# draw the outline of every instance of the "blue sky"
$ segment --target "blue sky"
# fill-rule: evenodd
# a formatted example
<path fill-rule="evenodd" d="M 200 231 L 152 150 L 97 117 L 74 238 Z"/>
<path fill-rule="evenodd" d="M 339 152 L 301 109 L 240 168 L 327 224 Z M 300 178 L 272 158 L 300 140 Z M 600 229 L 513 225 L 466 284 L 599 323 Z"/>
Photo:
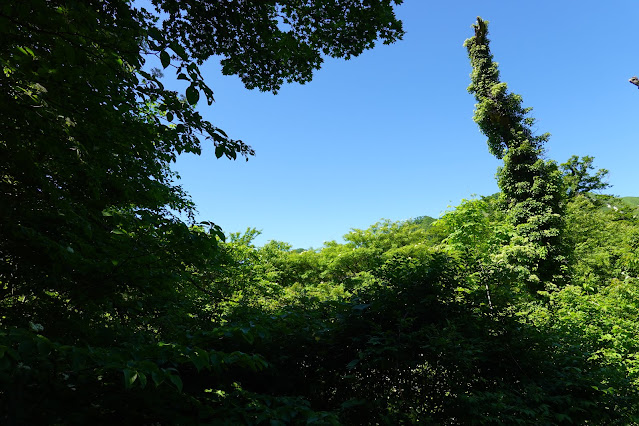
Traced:
<path fill-rule="evenodd" d="M 365 228 L 383 218 L 401 220 L 422 215 L 438 217 L 446 208 L 474 195 L 488 195 L 498 191 L 494 175 L 501 162 L 490 155 L 485 141 L 472 119 L 475 100 L 467 91 L 470 67 L 462 42 L 473 34 L 470 26 L 478 15 L 490 21 L 491 49 L 510 90 L 523 96 L 525 106 L 532 106 L 539 133 L 551 132 L 546 157 L 563 163 L 572 155 L 594 155 L 596 167 L 610 169 L 611 193 L 622 196 L 639 196 L 639 118 L 639 92 L 627 79 L 639 74 L 638 33 L 639 12 L 636 1 L 553 1 L 519 2 L 475 1 L 435 2 L 409 0 L 396 9 L 406 31 L 404 40 L 390 46 L 381 45 L 349 61 L 327 59 L 310 84 L 285 86 L 277 95 L 246 90 L 237 77 L 221 75 L 218 59 L 209 61 L 201 70 L 215 93 L 216 103 L 209 107 L 202 101 L 197 107 L 204 117 L 236 139 L 242 139 L 257 151 L 249 161 L 216 160 L 210 145 L 205 148 L 202 156 L 182 155 L 174 167 L 198 207 L 198 219 L 214 221 L 228 233 L 255 227 L 263 232 L 255 241 L 258 246 L 270 240 L 286 241 L 296 248 L 320 247 L 324 241 L 338 240 L 352 228 Z"/>

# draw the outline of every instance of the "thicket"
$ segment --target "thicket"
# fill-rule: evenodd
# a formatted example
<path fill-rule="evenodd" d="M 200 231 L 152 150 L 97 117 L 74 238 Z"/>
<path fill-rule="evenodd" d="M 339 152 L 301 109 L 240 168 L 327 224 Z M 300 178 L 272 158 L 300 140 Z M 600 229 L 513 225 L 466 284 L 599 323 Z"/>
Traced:
<path fill-rule="evenodd" d="M 0 5 L 0 61 L 0 189 L 0 421 L 5 424 L 396 424 L 420 422 L 435 424 L 628 424 L 639 423 L 639 221 L 637 208 L 617 198 L 592 192 L 606 187 L 604 170 L 593 173 L 592 157 L 573 157 L 559 166 L 542 158 L 545 135 L 535 136 L 520 97 L 508 93 L 489 52 L 486 22 L 475 23 L 475 36 L 466 42 L 473 67 L 471 90 L 477 97 L 476 121 L 488 138 L 490 151 L 505 161 L 499 173 L 500 194 L 464 201 L 437 220 L 425 217 L 399 222 L 382 221 L 364 230 L 357 229 L 317 250 L 297 250 L 276 240 L 256 248 L 254 228 L 226 237 L 214 223 L 184 223 L 175 212 L 193 213 L 193 204 L 175 181 L 169 165 L 179 152 L 199 152 L 203 135 L 214 141 L 217 157 L 251 156 L 252 149 L 201 118 L 194 108 L 202 92 L 210 103 L 213 97 L 196 65 L 213 54 L 223 55 L 224 72 L 238 74 L 247 86 L 274 91 L 285 81 L 307 81 L 321 64 L 321 52 L 341 58 L 359 54 L 379 38 L 388 43 L 402 37 L 401 23 L 393 16 L 391 1 L 351 2 L 216 2 L 154 0 L 155 14 L 134 8 L 129 2 L 31 0 Z M 184 97 L 163 88 L 159 71 L 143 71 L 147 55 L 156 55 L 162 66 L 189 84 Z M 285 19 L 292 31 L 282 32 L 278 19 Z"/>

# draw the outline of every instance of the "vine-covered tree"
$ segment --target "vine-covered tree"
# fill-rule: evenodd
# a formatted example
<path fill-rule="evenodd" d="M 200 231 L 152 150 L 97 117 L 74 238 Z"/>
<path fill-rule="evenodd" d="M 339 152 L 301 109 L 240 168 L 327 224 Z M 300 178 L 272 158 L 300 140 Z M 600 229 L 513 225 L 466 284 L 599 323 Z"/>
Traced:
<path fill-rule="evenodd" d="M 488 137 L 489 151 L 498 158 L 503 158 L 504 163 L 498 173 L 498 180 L 504 203 L 518 236 L 512 244 L 507 256 L 517 269 L 527 275 L 526 279 L 533 290 L 542 290 L 544 285 L 560 281 L 565 271 L 565 257 L 562 252 L 562 187 L 561 176 L 554 162 L 542 160 L 543 146 L 551 136 L 547 133 L 536 136 L 532 129 L 535 119 L 529 116 L 531 108 L 522 107 L 522 96 L 507 91 L 507 84 L 500 81 L 498 66 L 493 60 L 489 45 L 487 22 L 478 17 L 474 26 L 475 36 L 464 41 L 473 68 L 469 92 L 475 95 L 477 101 L 474 118 L 482 133 Z"/>

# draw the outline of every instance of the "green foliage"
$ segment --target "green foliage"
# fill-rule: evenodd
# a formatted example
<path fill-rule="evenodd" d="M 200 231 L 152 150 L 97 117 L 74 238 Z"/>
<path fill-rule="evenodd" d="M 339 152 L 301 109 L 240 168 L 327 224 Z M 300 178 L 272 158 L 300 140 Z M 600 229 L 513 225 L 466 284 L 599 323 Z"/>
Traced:
<path fill-rule="evenodd" d="M 478 17 L 474 26 L 475 36 L 465 41 L 466 46 L 473 70 L 468 91 L 474 94 L 477 101 L 474 118 L 480 129 L 488 138 L 489 151 L 499 158 L 503 158 L 504 164 L 498 173 L 498 181 L 502 194 L 504 206 L 519 238 L 514 249 L 511 247 L 505 257 L 511 262 L 512 269 L 519 269 L 526 277 L 531 292 L 554 288 L 565 280 L 567 247 L 562 243 L 563 221 L 563 185 L 560 173 L 555 162 L 542 160 L 543 146 L 550 138 L 548 133 L 537 136 L 533 134 L 534 119 L 528 115 L 531 109 L 522 107 L 522 97 L 508 92 L 506 83 L 500 82 L 498 68 L 489 49 L 487 22 Z"/>
<path fill-rule="evenodd" d="M 522 96 L 508 92 L 506 83 L 500 81 L 497 63 L 493 62 L 493 57 L 490 51 L 488 37 L 488 22 L 478 17 L 477 23 L 472 25 L 476 35 L 465 41 L 464 45 L 467 49 L 473 70 L 471 74 L 471 83 L 468 88 L 469 92 L 475 95 L 478 102 L 476 106 L 474 118 L 480 129 L 488 138 L 489 151 L 498 158 L 502 158 L 507 150 L 519 146 L 524 140 L 528 140 L 533 151 L 539 148 L 548 138 L 548 133 L 534 138 L 531 128 L 535 120 L 527 116 L 531 109 L 522 107 Z"/>
<path fill-rule="evenodd" d="M 345 236 L 345 244 L 329 243 L 321 250 L 296 253 L 280 242 L 265 245 L 265 265 L 254 268 L 276 280 L 286 276 L 295 283 L 274 299 L 263 300 L 266 318 L 237 306 L 229 316 L 235 321 L 260 321 L 270 338 L 261 342 L 260 351 L 273 367 L 271 387 L 282 393 L 301 395 L 313 406 L 333 412 L 343 424 L 398 424 L 403 422 L 537 424 L 586 423 L 627 424 L 636 418 L 636 368 L 633 353 L 636 342 L 633 322 L 616 321 L 624 315 L 630 320 L 638 304 L 633 295 L 612 289 L 633 289 L 635 281 L 603 280 L 597 293 L 568 286 L 551 294 L 547 302 L 532 300 L 512 283 L 506 287 L 502 283 L 508 276 L 500 264 L 505 247 L 515 247 L 518 238 L 495 197 L 465 201 L 435 222 L 427 232 L 409 223 L 380 222 L 365 230 L 355 230 Z M 620 221 L 621 210 L 592 208 L 606 222 L 629 228 L 619 234 L 628 236 L 605 243 L 608 233 L 593 234 L 572 221 L 585 217 L 570 214 L 580 200 L 593 200 L 579 195 L 570 204 L 567 230 L 605 249 L 616 243 L 625 254 L 633 253 L 630 229 L 635 226 L 632 217 Z M 624 340 L 616 353 L 601 345 L 609 329 L 616 326 Z M 307 256 L 302 275 L 280 273 L 300 263 L 299 255 Z M 587 314 L 572 314 L 589 306 L 600 307 Z M 374 259 L 368 259 L 364 250 L 373 250 Z M 584 327 L 588 327 L 591 338 L 585 339 Z M 519 276 L 520 287 L 527 281 Z M 440 236 L 430 241 L 428 235 Z"/>
<path fill-rule="evenodd" d="M 550 331 L 557 340 L 553 343 L 558 356 L 572 358 L 579 375 L 575 378 L 581 381 L 590 380 L 595 393 L 591 397 L 596 401 L 600 411 L 592 413 L 594 419 L 599 418 L 600 423 L 633 424 L 639 421 L 639 404 L 637 404 L 639 388 L 639 366 L 637 356 L 638 349 L 636 311 L 639 301 L 637 297 L 637 279 L 618 280 L 614 279 L 608 286 L 593 294 L 588 294 L 581 288 L 569 286 L 552 296 L 549 305 L 540 309 L 544 314 L 537 313 L 533 316 L 536 326 Z"/>
<path fill-rule="evenodd" d="M 593 176 L 589 172 L 595 168 L 591 165 L 595 158 L 589 156 L 585 156 L 580 160 L 578 156 L 572 156 L 566 163 L 562 163 L 560 167 L 562 171 L 564 183 L 567 189 L 567 197 L 573 197 L 582 193 L 596 191 L 608 188 L 610 185 L 602 180 L 608 175 L 608 170 L 604 169 L 600 169 Z"/>
<path fill-rule="evenodd" d="M 605 188 L 603 169 L 592 175 L 592 157 L 574 157 L 560 166 L 540 158 L 547 135 L 533 136 L 531 119 L 519 96 L 508 93 L 488 48 L 486 22 L 478 20 L 475 36 L 466 42 L 473 67 L 471 90 L 477 96 L 476 121 L 488 138 L 490 152 L 505 160 L 498 176 L 501 194 L 465 201 L 436 220 L 425 216 L 401 222 L 382 221 L 344 235 L 344 243 L 330 242 L 317 250 L 296 250 L 282 241 L 255 247 L 256 229 L 228 236 L 213 222 L 192 223 L 193 203 L 177 184 L 169 166 L 180 152 L 200 153 L 202 135 L 214 142 L 216 157 L 250 156 L 253 150 L 202 119 L 193 107 L 203 98 L 212 103 L 214 95 L 201 76 L 197 65 L 212 55 L 221 55 L 225 73 L 237 73 L 248 87 L 276 91 L 284 81 L 308 81 L 324 54 L 347 58 L 371 47 L 376 39 L 391 43 L 403 34 L 389 2 L 218 2 L 153 0 L 154 13 L 135 9 L 129 2 L 28 0 L 0 5 L 0 97 L 0 189 L 0 423 L 7 424 L 138 424 L 639 424 L 639 331 L 636 319 L 639 302 L 639 215 L 629 201 L 590 192 Z M 188 84 L 183 96 L 163 89 L 160 71 L 145 72 L 143 64 L 150 55 Z M 530 296 L 544 287 L 555 291 Z"/>
<path fill-rule="evenodd" d="M 283 422 L 330 419 L 330 415 L 313 412 L 302 398 L 250 393 L 235 383 L 245 374 L 260 374 L 269 364 L 249 348 L 256 338 L 250 326 L 236 326 L 224 315 L 239 305 L 256 309 L 283 291 L 264 274 L 251 270 L 267 253 L 255 254 L 247 238 L 224 244 L 222 230 L 212 222 L 193 223 L 194 206 L 169 167 L 182 152 L 200 154 L 205 139 L 214 145 L 216 158 L 250 157 L 254 150 L 202 118 L 194 107 L 202 102 L 213 103 L 213 92 L 202 77 L 198 66 L 212 55 L 222 55 L 224 72 L 238 74 L 248 87 L 276 91 L 284 81 L 308 82 L 321 63 L 320 52 L 336 57 L 357 56 L 380 40 L 388 44 L 402 37 L 401 23 L 394 16 L 391 0 L 362 3 L 344 1 L 313 5 L 290 2 L 256 4 L 244 2 L 152 1 L 149 12 L 127 1 L 25 0 L 0 5 L 0 194 L 0 346 L 1 406 L 0 422 L 11 424 L 133 424 L 210 422 L 226 416 L 236 422 Z M 187 84 L 183 95 L 166 89 L 161 79 L 172 71 Z M 154 60 L 164 71 L 148 68 Z M 282 18 L 292 31 L 281 29 Z M 201 329 L 209 333 L 206 339 L 198 334 Z"/>
<path fill-rule="evenodd" d="M 310 81 L 314 70 L 319 69 L 323 61 L 321 54 L 332 57 L 349 59 L 374 46 L 378 38 L 386 45 L 403 38 L 402 24 L 394 15 L 393 4 L 401 4 L 402 0 L 379 0 L 364 2 L 345 0 L 334 2 L 300 2 L 288 0 L 273 2 L 248 2 L 237 0 L 213 3 L 196 0 L 154 0 L 157 11 L 167 14 L 162 23 L 162 29 L 168 39 L 176 39 L 200 62 L 212 56 L 221 56 L 222 72 L 227 75 L 238 75 L 247 87 L 276 92 L 284 82 L 304 83 Z"/>
<path fill-rule="evenodd" d="M 605 288 L 612 280 L 638 276 L 637 260 L 638 256 L 637 234 L 639 227 L 639 223 L 636 212 L 620 199 L 607 196 L 601 196 L 597 197 L 582 195 L 576 197 L 568 204 L 567 213 L 569 244 L 574 247 L 572 264 L 572 283 L 589 292 L 597 291 L 601 288 Z"/>
<path fill-rule="evenodd" d="M 631 206 L 635 207 L 639 206 L 639 197 L 622 197 L 621 199 L 626 203 Z"/>

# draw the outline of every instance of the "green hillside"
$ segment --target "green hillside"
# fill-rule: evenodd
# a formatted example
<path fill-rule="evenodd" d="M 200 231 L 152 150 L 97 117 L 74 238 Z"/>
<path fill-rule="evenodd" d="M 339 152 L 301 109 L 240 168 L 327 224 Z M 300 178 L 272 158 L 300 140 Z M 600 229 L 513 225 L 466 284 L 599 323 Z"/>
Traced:
<path fill-rule="evenodd" d="M 639 197 L 621 197 L 621 201 L 622 200 L 626 203 L 634 207 L 639 207 Z"/>

